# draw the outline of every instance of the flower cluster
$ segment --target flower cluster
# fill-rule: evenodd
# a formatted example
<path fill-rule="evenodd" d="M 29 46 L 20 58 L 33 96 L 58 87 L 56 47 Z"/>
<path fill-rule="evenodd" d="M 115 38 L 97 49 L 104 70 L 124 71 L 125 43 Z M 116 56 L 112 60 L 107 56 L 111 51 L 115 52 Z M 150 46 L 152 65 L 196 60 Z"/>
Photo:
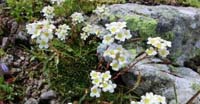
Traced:
<path fill-rule="evenodd" d="M 104 5 L 100 6 L 96 6 L 98 7 L 94 10 L 93 11 L 98 17 L 99 18 L 101 19 L 108 16 L 109 14 L 109 9 Z"/>
<path fill-rule="evenodd" d="M 103 28 L 97 25 L 92 25 L 87 23 L 85 27 L 82 28 L 83 33 L 81 33 L 81 39 L 85 40 L 91 35 L 95 35 L 100 38 L 104 35 L 106 30 Z"/>
<path fill-rule="evenodd" d="M 77 24 L 83 22 L 84 20 L 83 14 L 82 13 L 74 12 L 70 17 L 72 18 L 72 22 L 73 24 Z"/>
<path fill-rule="evenodd" d="M 113 45 L 110 45 L 110 47 L 108 47 L 106 51 L 105 50 L 103 55 L 106 61 L 108 58 L 108 60 L 112 60 L 110 64 L 111 67 L 112 65 L 112 69 L 115 71 L 119 71 L 119 69 L 123 68 L 123 67 L 128 65 L 130 63 L 131 57 L 129 51 L 125 49 L 120 45 L 115 44 L 111 44 Z"/>
<path fill-rule="evenodd" d="M 64 0 L 51 0 L 52 5 L 53 4 L 57 3 L 57 5 L 59 5 L 63 3 L 64 2 L 66 1 Z"/>
<path fill-rule="evenodd" d="M 52 19 L 55 14 L 54 13 L 54 7 L 49 6 L 45 6 L 42 10 L 41 12 L 42 12 L 44 16 L 48 19 Z"/>
<path fill-rule="evenodd" d="M 109 35 L 102 35 L 103 40 L 102 41 L 102 45 L 101 43 L 97 49 L 97 53 L 101 56 L 103 56 L 106 61 L 111 63 L 110 64 L 110 65 L 114 71 L 118 71 L 122 68 L 128 65 L 132 59 L 131 60 L 131 55 L 129 51 L 123 48 L 122 45 L 119 45 L 115 43 L 115 40 L 117 40 L 121 42 L 123 42 L 127 39 L 130 39 L 132 36 L 130 32 L 130 30 L 125 29 L 126 27 L 126 22 L 113 22 L 109 24 L 106 24 L 106 30 L 108 30 L 107 33 Z M 91 29 L 91 26 L 90 27 Z"/>
<path fill-rule="evenodd" d="M 98 72 L 94 71 L 91 71 L 90 75 L 92 80 L 93 88 L 92 86 L 90 96 L 93 97 L 100 97 L 100 95 L 101 91 L 106 92 L 108 92 L 113 93 L 115 88 L 116 88 L 116 84 L 112 83 L 111 78 L 110 72 L 108 71 L 107 71 L 103 73 Z"/>
<path fill-rule="evenodd" d="M 167 40 L 162 39 L 159 37 L 152 38 L 150 37 L 149 36 L 147 44 L 149 44 L 153 46 L 151 47 L 150 48 L 146 50 L 146 52 L 149 56 L 153 56 L 157 54 L 158 54 L 162 57 L 166 57 L 169 53 L 169 50 L 168 52 L 167 47 L 171 47 L 171 42 L 169 41 L 165 41 Z"/>
<path fill-rule="evenodd" d="M 53 18 L 54 14 L 54 8 L 50 6 L 45 6 L 47 7 L 44 7 L 42 11 L 41 11 L 44 15 L 46 19 L 39 21 L 34 22 L 26 25 L 27 34 L 28 33 L 32 35 L 31 38 L 34 39 L 36 38 L 36 42 L 39 44 L 39 48 L 48 48 L 49 46 L 48 44 L 50 40 L 52 40 L 54 36 L 54 30 L 56 31 L 55 34 L 59 39 L 64 40 L 66 39 L 66 36 L 68 36 L 68 30 L 70 30 L 70 27 L 69 26 L 65 24 L 58 26 L 57 30 L 55 25 L 54 27 L 53 21 L 51 19 Z"/>
<path fill-rule="evenodd" d="M 37 38 L 37 43 L 39 43 L 39 47 L 42 48 L 46 48 L 50 47 L 48 45 L 49 40 L 53 39 L 53 31 L 56 27 L 47 20 L 42 20 L 44 21 L 39 21 L 26 25 L 27 32 L 32 35 L 31 37 L 32 39 Z"/>
<path fill-rule="evenodd" d="M 55 36 L 56 34 L 58 38 L 62 40 L 65 40 L 66 38 L 66 36 L 70 35 L 68 34 L 68 30 L 70 30 L 70 27 L 68 25 L 64 24 L 62 25 L 60 25 L 56 30 Z"/>
<path fill-rule="evenodd" d="M 131 104 L 168 104 L 166 102 L 166 98 L 162 96 L 158 95 L 154 95 L 153 93 L 146 93 L 146 95 L 141 97 L 141 98 L 140 102 L 131 101 Z"/>
<path fill-rule="evenodd" d="M 130 32 L 130 30 L 125 29 L 126 25 L 126 22 L 113 22 L 109 24 L 106 24 L 106 29 L 110 31 L 110 34 L 104 36 L 103 39 L 103 43 L 106 44 L 110 44 L 114 42 L 114 39 L 124 42 L 126 38 L 127 39 L 130 39 L 132 36 Z"/>

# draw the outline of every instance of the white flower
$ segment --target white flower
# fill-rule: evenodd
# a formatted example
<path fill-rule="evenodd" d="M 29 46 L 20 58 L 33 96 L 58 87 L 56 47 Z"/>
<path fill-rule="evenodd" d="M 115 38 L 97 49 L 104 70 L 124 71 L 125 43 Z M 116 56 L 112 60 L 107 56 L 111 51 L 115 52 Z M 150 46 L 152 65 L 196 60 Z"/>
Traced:
<path fill-rule="evenodd" d="M 39 47 L 40 49 L 47 48 L 49 47 L 48 42 L 48 41 L 40 39 L 37 39 L 37 43 L 39 43 Z"/>
<path fill-rule="evenodd" d="M 157 51 L 152 47 L 151 47 L 145 51 L 149 56 L 153 56 L 157 54 Z"/>
<path fill-rule="evenodd" d="M 96 86 L 93 86 L 91 89 L 91 91 L 90 96 L 93 97 L 98 97 L 96 98 L 100 97 L 101 90 Z"/>
<path fill-rule="evenodd" d="M 120 71 L 118 70 L 122 67 L 119 65 L 119 62 L 115 60 L 113 60 L 111 64 L 109 65 L 113 67 L 111 68 L 115 71 Z"/>
<path fill-rule="evenodd" d="M 130 32 L 130 30 L 122 29 L 124 30 L 122 30 L 126 38 L 126 39 L 130 39 L 132 36 Z"/>
<path fill-rule="evenodd" d="M 131 101 L 131 104 L 166 104 L 166 98 L 162 96 L 158 95 L 154 95 L 153 93 L 146 93 L 146 95 L 141 97 L 141 98 L 140 102 Z"/>
<path fill-rule="evenodd" d="M 112 85 L 111 85 L 107 82 L 103 82 L 100 87 L 101 87 L 104 92 L 106 92 L 110 90 L 111 88 L 112 90 Z"/>
<path fill-rule="evenodd" d="M 47 31 L 49 34 L 53 34 L 53 29 L 54 31 L 55 27 L 54 25 L 49 23 L 49 21 L 45 20 L 41 21 L 39 21 L 26 25 L 27 32 L 32 35 L 31 38 L 33 39 L 38 37 L 42 35 L 40 34 L 46 34 Z"/>
<path fill-rule="evenodd" d="M 41 13 L 42 12 L 44 16 L 48 19 L 52 19 L 55 14 L 54 13 L 54 8 L 50 6 L 46 6 L 42 9 Z"/>
<path fill-rule="evenodd" d="M 110 44 L 114 42 L 114 37 L 113 39 L 112 35 L 105 35 L 103 38 L 103 42 L 101 43 L 106 44 Z"/>
<path fill-rule="evenodd" d="M 116 22 L 116 26 L 120 29 L 122 29 L 126 27 L 126 22 Z"/>
<path fill-rule="evenodd" d="M 102 78 L 101 77 L 97 77 L 99 78 L 92 79 L 92 84 L 97 85 L 97 86 L 100 85 L 101 81 L 102 83 Z"/>
<path fill-rule="evenodd" d="M 104 12 L 105 12 L 106 7 L 104 6 L 106 5 L 101 5 L 103 6 L 96 6 L 98 7 L 94 10 L 92 11 L 95 13 L 99 15 Z"/>
<path fill-rule="evenodd" d="M 49 23 L 49 21 L 43 21 L 42 24 L 43 22 L 43 26 L 40 34 L 40 38 L 46 40 L 47 41 L 53 39 L 53 31 L 55 28 L 55 26 L 54 25 Z"/>
<path fill-rule="evenodd" d="M 108 16 L 109 15 L 109 11 L 107 7 L 104 5 L 100 6 L 96 6 L 98 7 L 94 10 L 93 11 L 96 15 L 97 13 L 98 18 L 102 19 Z"/>
<path fill-rule="evenodd" d="M 108 30 L 112 33 L 110 34 L 115 34 L 119 32 L 120 32 L 121 29 L 123 29 L 123 23 L 119 22 L 113 22 L 109 24 L 107 24 L 105 25 L 107 30 Z M 120 28 L 120 26 L 121 26 L 121 27 Z"/>
<path fill-rule="evenodd" d="M 166 49 L 166 45 L 162 43 L 158 42 L 159 43 L 155 43 L 153 46 L 159 49 Z"/>
<path fill-rule="evenodd" d="M 85 33 L 81 33 L 80 36 L 81 34 L 81 39 L 86 40 L 88 37 L 89 36 Z"/>
<path fill-rule="evenodd" d="M 154 95 L 155 99 L 158 103 L 165 104 L 166 104 L 166 98 L 162 96 L 158 95 Z"/>
<path fill-rule="evenodd" d="M 59 5 L 64 2 L 66 1 L 64 0 L 51 0 L 52 5 L 53 4 L 57 3 L 57 5 Z"/>
<path fill-rule="evenodd" d="M 66 39 L 66 36 L 68 36 L 68 30 L 70 30 L 70 27 L 68 25 L 64 24 L 63 25 L 59 25 L 58 29 L 56 29 L 56 31 L 55 35 L 57 35 L 59 39 L 64 40 Z"/>
<path fill-rule="evenodd" d="M 92 25 L 91 25 L 87 23 L 85 27 L 82 28 L 83 31 L 87 33 L 91 33 L 90 32 L 92 28 Z"/>
<path fill-rule="evenodd" d="M 32 35 L 31 38 L 33 39 L 39 36 L 40 36 L 43 26 L 43 24 L 37 23 L 34 23 L 26 25 L 27 32 Z"/>
<path fill-rule="evenodd" d="M 166 49 L 158 49 L 158 52 L 161 57 L 167 57 L 165 56 L 169 55 L 169 51 Z"/>
<path fill-rule="evenodd" d="M 153 104 L 153 102 L 155 102 L 153 93 L 146 93 L 146 95 L 141 97 L 141 103 L 144 104 Z"/>
<path fill-rule="evenodd" d="M 103 28 L 100 28 L 100 27 L 96 25 L 92 25 L 92 28 L 90 30 L 90 34 L 96 35 L 98 37 L 102 36 L 100 35 L 104 33 L 102 32 L 106 30 L 103 30 Z"/>
<path fill-rule="evenodd" d="M 147 44 L 150 44 L 155 47 L 159 49 L 166 49 L 167 45 L 169 47 L 171 47 L 171 42 L 164 40 L 159 37 L 152 38 L 150 37 L 149 36 Z"/>
<path fill-rule="evenodd" d="M 169 41 L 163 40 L 163 44 L 165 44 L 165 46 L 170 47 L 172 46 L 172 43 Z"/>
<path fill-rule="evenodd" d="M 110 93 L 113 93 L 115 88 L 117 87 L 117 85 L 113 83 L 110 81 L 109 80 L 109 84 L 112 86 L 109 90 Z"/>
<path fill-rule="evenodd" d="M 159 37 L 153 38 L 149 37 L 148 40 L 147 44 L 150 44 L 154 46 L 158 43 L 160 43 L 160 39 L 162 38 Z"/>
<path fill-rule="evenodd" d="M 125 34 L 121 31 L 121 32 L 116 33 L 115 38 L 116 39 L 124 42 L 126 38 Z"/>
<path fill-rule="evenodd" d="M 101 73 L 100 72 L 92 71 L 90 73 L 91 79 L 96 79 L 100 77 L 101 77 Z"/>
<path fill-rule="evenodd" d="M 104 52 L 104 57 L 106 57 L 107 56 L 112 58 L 115 59 L 118 52 L 117 50 L 111 49 L 109 51 L 109 49 Z"/>
<path fill-rule="evenodd" d="M 107 71 L 103 73 L 102 72 L 101 77 L 102 77 L 104 81 L 106 81 L 110 80 L 111 77 L 110 72 L 111 71 Z"/>
<path fill-rule="evenodd" d="M 124 65 L 128 63 L 127 60 L 127 56 L 126 58 L 125 54 L 120 54 L 118 58 L 117 59 L 120 65 Z"/>
<path fill-rule="evenodd" d="M 74 12 L 70 17 L 72 18 L 72 22 L 75 24 L 80 23 L 84 21 L 84 17 L 83 17 L 82 13 Z"/>
<path fill-rule="evenodd" d="M 28 24 L 27 23 L 26 28 L 28 34 L 33 34 L 35 32 L 33 30 L 35 23 L 30 23 L 32 24 Z"/>
<path fill-rule="evenodd" d="M 43 40 L 48 41 L 52 39 L 53 39 L 53 33 L 51 32 L 45 31 L 45 30 L 41 32 L 41 34 L 40 38 Z"/>
<path fill-rule="evenodd" d="M 108 92 L 113 93 L 115 88 L 116 88 L 116 84 L 112 83 L 112 81 L 110 80 L 106 81 L 103 81 L 101 85 L 99 86 L 102 88 L 103 92 Z"/>
<path fill-rule="evenodd" d="M 141 104 L 143 103 L 139 102 L 131 101 L 131 104 Z"/>
<path fill-rule="evenodd" d="M 86 23 L 86 26 L 82 28 L 83 32 L 86 34 L 88 35 L 86 36 L 92 35 L 96 35 L 97 37 L 101 37 L 102 35 L 102 33 L 103 35 L 105 30 L 102 30 L 104 29 L 99 26 L 95 25 L 93 25 Z"/>
<path fill-rule="evenodd" d="M 123 45 L 118 45 L 116 48 L 116 49 L 120 54 L 123 53 L 124 49 L 122 46 Z"/>

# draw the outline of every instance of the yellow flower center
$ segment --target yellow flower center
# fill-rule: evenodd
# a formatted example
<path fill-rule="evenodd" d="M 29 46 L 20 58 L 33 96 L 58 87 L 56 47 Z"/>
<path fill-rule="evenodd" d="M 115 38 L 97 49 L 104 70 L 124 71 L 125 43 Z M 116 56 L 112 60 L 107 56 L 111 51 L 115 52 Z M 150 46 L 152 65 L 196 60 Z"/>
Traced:
<path fill-rule="evenodd" d="M 145 98 L 144 100 L 144 104 L 150 104 L 150 99 L 149 98 Z"/>

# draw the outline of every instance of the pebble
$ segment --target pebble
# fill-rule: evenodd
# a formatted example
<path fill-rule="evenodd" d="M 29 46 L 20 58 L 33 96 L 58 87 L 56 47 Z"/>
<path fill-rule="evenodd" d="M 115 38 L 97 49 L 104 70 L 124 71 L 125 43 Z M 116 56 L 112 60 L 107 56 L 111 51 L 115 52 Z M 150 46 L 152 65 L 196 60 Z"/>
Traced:
<path fill-rule="evenodd" d="M 29 98 L 24 104 L 38 104 L 38 101 L 37 100 L 33 98 Z"/>
<path fill-rule="evenodd" d="M 53 90 L 49 90 L 49 91 L 42 93 L 40 97 L 42 99 L 53 99 L 57 97 L 55 92 Z"/>

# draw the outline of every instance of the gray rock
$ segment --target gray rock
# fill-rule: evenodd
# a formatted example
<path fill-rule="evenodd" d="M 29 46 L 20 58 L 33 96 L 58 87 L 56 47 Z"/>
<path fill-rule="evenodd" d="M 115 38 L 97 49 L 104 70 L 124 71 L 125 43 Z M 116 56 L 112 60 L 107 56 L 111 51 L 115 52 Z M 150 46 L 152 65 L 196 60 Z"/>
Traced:
<path fill-rule="evenodd" d="M 49 99 L 53 99 L 57 97 L 56 93 L 52 90 L 49 90 L 49 91 L 42 93 L 40 97 L 43 101 L 43 98 L 45 100 Z"/>
<path fill-rule="evenodd" d="M 178 104 L 186 104 L 186 102 L 200 90 L 200 75 L 191 69 L 183 67 L 175 67 L 163 64 L 151 64 L 148 62 L 152 62 L 152 59 L 146 59 L 141 62 L 140 62 L 126 74 L 123 75 L 122 78 L 126 85 L 131 87 L 132 85 L 133 87 L 137 80 L 137 77 L 140 73 L 142 80 L 139 86 L 134 90 L 137 94 L 142 95 L 147 92 L 154 92 L 154 93 L 162 95 L 166 97 L 168 101 L 168 104 L 175 104 L 176 99 L 175 92 L 175 90 L 177 94 Z M 194 104 L 200 104 L 200 94 L 197 99 L 194 102 Z"/>
<path fill-rule="evenodd" d="M 152 34 L 156 34 L 158 35 L 156 36 L 167 37 L 172 40 L 171 57 L 171 58 L 175 59 L 175 62 L 180 65 L 183 65 L 186 60 L 193 58 L 199 55 L 200 55 L 200 48 L 199 44 L 200 38 L 200 9 L 196 8 L 188 7 L 178 7 L 162 5 L 154 6 L 148 6 L 136 4 L 130 4 L 116 4 L 109 6 L 111 16 L 114 17 L 121 18 L 121 20 L 125 20 L 133 18 L 134 16 L 138 16 L 144 19 L 146 19 L 146 22 L 153 19 L 153 20 L 157 21 L 157 23 L 155 29 L 155 33 L 154 32 L 150 30 L 146 35 L 151 32 L 152 32 Z M 128 21 L 129 23 L 127 24 L 132 24 L 132 21 Z M 108 19 L 104 21 L 111 21 Z M 93 22 L 94 23 L 98 21 Z"/>
<path fill-rule="evenodd" d="M 24 104 L 38 104 L 38 101 L 36 99 L 32 98 L 28 99 Z"/>

